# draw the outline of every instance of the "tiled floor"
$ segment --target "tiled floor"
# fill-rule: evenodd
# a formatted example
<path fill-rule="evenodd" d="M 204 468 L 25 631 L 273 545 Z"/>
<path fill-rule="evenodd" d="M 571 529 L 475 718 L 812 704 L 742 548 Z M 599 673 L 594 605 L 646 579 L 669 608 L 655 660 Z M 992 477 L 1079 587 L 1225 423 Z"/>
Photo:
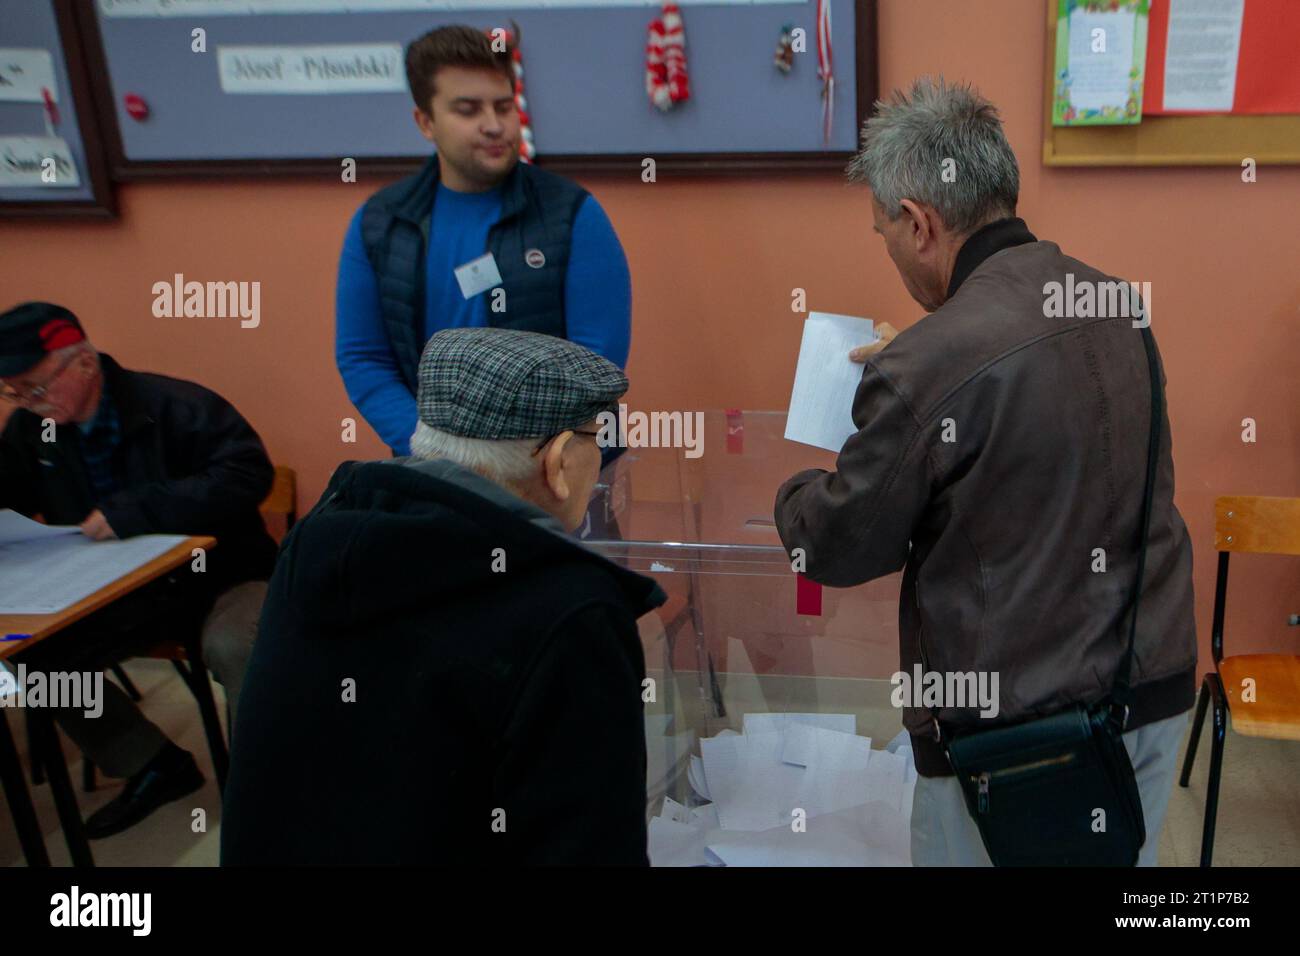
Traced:
<path fill-rule="evenodd" d="M 195 754 L 209 782 L 195 795 L 163 808 L 131 831 L 91 844 L 97 863 L 104 866 L 212 866 L 218 862 L 220 809 L 215 782 L 197 710 L 187 689 L 166 662 L 141 660 L 128 664 L 128 671 L 144 695 L 145 712 L 180 745 Z M 1300 864 L 1300 744 L 1240 737 L 1229 732 L 1226 749 L 1215 857 L 1216 865 L 1271 866 Z M 1204 739 L 1189 789 L 1174 788 L 1160 844 L 1161 865 L 1192 866 L 1198 861 L 1208 763 L 1208 740 Z M 66 866 L 69 857 L 59 829 L 48 784 L 31 790 L 53 863 Z M 0 820 L 0 865 L 23 865 L 21 852 L 6 808 Z M 94 793 L 77 793 L 84 815 L 111 799 L 120 785 L 103 780 Z M 25 750 L 25 735 L 20 711 L 5 711 L 20 748 Z M 65 742 L 74 783 L 81 785 L 80 756 Z M 194 809 L 206 810 L 206 832 L 194 832 Z M 225 710 L 220 688 L 216 687 L 219 709 Z"/>

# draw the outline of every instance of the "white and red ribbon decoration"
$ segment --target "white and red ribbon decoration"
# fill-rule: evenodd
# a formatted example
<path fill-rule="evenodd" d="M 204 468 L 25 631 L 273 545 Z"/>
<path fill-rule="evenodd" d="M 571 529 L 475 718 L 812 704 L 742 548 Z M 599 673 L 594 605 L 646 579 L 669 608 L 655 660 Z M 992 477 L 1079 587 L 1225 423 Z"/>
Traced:
<path fill-rule="evenodd" d="M 826 145 L 830 144 L 833 121 L 834 99 L 834 84 L 831 15 L 831 0 L 817 0 L 817 21 L 816 34 L 818 57 L 818 75 L 822 82 L 823 118 L 823 138 Z"/>
<path fill-rule="evenodd" d="M 527 163 L 531 163 L 536 154 L 530 117 L 524 93 L 522 58 L 519 42 L 522 36 L 517 25 L 511 20 L 514 31 L 502 28 L 506 44 L 511 50 L 515 100 L 520 122 L 520 132 L 519 155 L 521 160 Z M 489 30 L 487 35 L 492 36 L 493 31 Z"/>
<path fill-rule="evenodd" d="M 646 91 L 652 105 L 663 111 L 669 110 L 672 105 L 670 92 L 667 81 L 667 71 L 664 59 L 664 33 L 662 21 L 656 18 L 648 26 L 645 81 Z"/>
<path fill-rule="evenodd" d="M 687 66 L 684 24 L 678 4 L 674 2 L 665 2 L 662 8 L 662 19 L 664 35 L 664 57 L 671 99 L 674 104 L 683 102 L 690 98 L 689 80 Z"/>
<path fill-rule="evenodd" d="M 667 2 L 662 5 L 661 16 L 649 23 L 646 56 L 646 90 L 651 103 L 662 111 L 668 111 L 675 105 L 688 99 L 690 95 L 685 45 L 684 23 L 677 2 Z"/>

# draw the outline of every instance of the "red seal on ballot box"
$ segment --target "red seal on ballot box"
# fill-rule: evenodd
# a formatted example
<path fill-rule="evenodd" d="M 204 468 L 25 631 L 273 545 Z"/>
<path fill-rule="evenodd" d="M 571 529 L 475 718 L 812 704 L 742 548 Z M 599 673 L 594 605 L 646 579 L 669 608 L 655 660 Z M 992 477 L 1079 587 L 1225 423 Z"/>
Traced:
<path fill-rule="evenodd" d="M 726 425 L 727 429 L 726 444 L 726 450 L 728 454 L 742 454 L 744 449 L 744 429 L 743 414 L 740 409 L 727 409 L 726 414 Z"/>
<path fill-rule="evenodd" d="M 149 116 L 149 109 L 147 104 L 143 98 L 133 93 L 129 93 L 124 96 L 124 106 L 128 114 L 137 121 L 143 121 Z"/>
<path fill-rule="evenodd" d="M 817 616 L 822 615 L 822 585 L 807 578 L 802 574 L 796 574 L 796 613 L 800 615 Z"/>

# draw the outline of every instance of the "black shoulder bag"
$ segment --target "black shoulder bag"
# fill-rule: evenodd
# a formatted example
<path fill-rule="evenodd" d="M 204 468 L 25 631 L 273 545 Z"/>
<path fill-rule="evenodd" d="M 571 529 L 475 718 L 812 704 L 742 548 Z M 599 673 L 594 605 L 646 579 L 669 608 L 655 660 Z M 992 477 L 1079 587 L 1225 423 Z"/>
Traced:
<path fill-rule="evenodd" d="M 1146 480 L 1127 650 L 1119 666 L 1111 695 L 1092 707 L 1077 705 L 1066 712 L 1010 726 L 960 735 L 947 740 L 939 733 L 992 863 L 998 866 L 1133 866 L 1147 835 L 1135 774 L 1122 738 L 1131 698 L 1130 676 L 1158 456 L 1163 399 L 1153 341 L 1149 329 L 1141 329 L 1151 377 L 1151 419 Z"/>

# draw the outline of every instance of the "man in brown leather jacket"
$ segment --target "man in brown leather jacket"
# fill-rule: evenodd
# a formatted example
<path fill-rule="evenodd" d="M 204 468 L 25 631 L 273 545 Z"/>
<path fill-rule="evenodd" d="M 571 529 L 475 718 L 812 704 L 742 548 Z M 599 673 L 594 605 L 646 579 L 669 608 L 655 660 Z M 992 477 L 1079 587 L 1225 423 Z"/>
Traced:
<path fill-rule="evenodd" d="M 912 846 L 914 864 L 988 865 L 989 860 L 933 728 L 972 730 L 1043 716 L 1107 696 L 1125 647 L 1146 467 L 1151 391 L 1141 329 L 1150 315 L 1126 284 L 1064 254 L 1056 244 L 1038 240 L 1016 216 L 1019 169 L 994 107 L 969 88 L 922 80 L 881 108 L 866 125 L 863 149 L 850 168 L 850 177 L 871 187 L 875 226 L 912 297 L 930 313 L 900 334 L 883 324 L 880 341 L 851 353 L 864 367 L 852 410 L 857 432 L 845 442 L 834 471 L 809 470 L 793 476 L 778 491 L 774 515 L 786 550 L 803 548 L 809 578 L 844 588 L 904 569 L 899 617 L 901 673 L 996 675 L 1000 698 L 992 709 L 957 700 L 903 711 L 920 776 L 913 803 Z M 1162 428 L 1133 667 L 1134 700 L 1123 735 L 1136 771 L 1148 833 L 1140 863 L 1152 866 L 1195 686 L 1197 657 L 1188 530 L 1173 503 L 1174 479 L 1168 420 Z"/>

